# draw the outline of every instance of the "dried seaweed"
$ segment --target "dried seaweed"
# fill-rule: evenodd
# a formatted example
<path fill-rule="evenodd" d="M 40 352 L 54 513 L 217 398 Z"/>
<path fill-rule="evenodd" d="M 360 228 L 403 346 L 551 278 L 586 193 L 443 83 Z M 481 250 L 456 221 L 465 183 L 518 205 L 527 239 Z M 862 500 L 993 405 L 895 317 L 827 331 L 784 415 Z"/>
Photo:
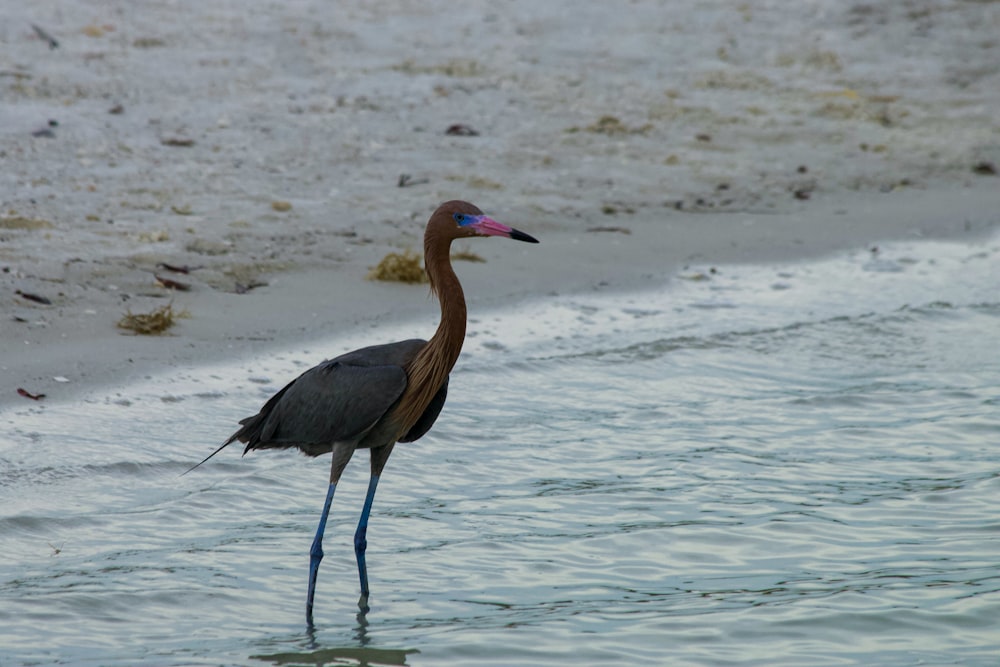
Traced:
<path fill-rule="evenodd" d="M 155 281 L 164 288 L 182 291 L 188 291 L 192 288 L 189 284 L 163 277 L 157 274 L 154 274 Z"/>
<path fill-rule="evenodd" d="M 397 183 L 397 186 L 401 188 L 416 185 L 425 184 L 429 182 L 429 178 L 414 178 L 409 174 L 404 173 L 399 176 Z"/>
<path fill-rule="evenodd" d="M 390 252 L 382 259 L 377 266 L 371 269 L 367 276 L 369 280 L 401 282 L 414 284 L 427 282 L 427 277 L 421 264 L 421 256 L 411 250 L 407 249 L 400 253 Z"/>
<path fill-rule="evenodd" d="M 53 228 L 52 223 L 47 220 L 22 216 L 13 213 L 8 216 L 0 216 L 0 229 L 10 229 L 31 230 Z"/>
<path fill-rule="evenodd" d="M 444 134 L 452 136 L 479 136 L 480 133 L 469 125 L 462 123 L 451 124 L 446 130 Z"/>
<path fill-rule="evenodd" d="M 594 226 L 586 229 L 587 232 L 604 233 L 619 233 L 627 235 L 631 235 L 631 231 L 629 228 L 618 226 Z"/>
<path fill-rule="evenodd" d="M 612 136 L 633 134 L 640 135 L 644 135 L 650 132 L 653 128 L 652 124 L 647 123 L 643 125 L 634 127 L 630 127 L 624 124 L 621 120 L 614 116 L 608 115 L 604 115 L 594 123 L 586 127 L 582 128 L 575 126 L 567 129 L 567 132 L 573 133 L 583 131 L 587 132 Z"/>
<path fill-rule="evenodd" d="M 165 146 L 174 147 L 190 147 L 196 144 L 194 140 L 186 137 L 176 136 L 169 137 L 161 138 L 161 144 Z"/>
<path fill-rule="evenodd" d="M 203 267 L 200 266 L 194 266 L 194 267 L 186 265 L 181 266 L 179 265 L 173 265 L 163 262 L 159 262 L 157 266 L 166 270 L 177 273 L 188 274 L 193 271 Z"/>
<path fill-rule="evenodd" d="M 451 252 L 451 259 L 454 261 L 483 262 L 487 261 L 481 256 L 467 248 L 458 250 Z"/>
<path fill-rule="evenodd" d="M 40 304 L 47 305 L 51 305 L 52 301 L 48 298 L 44 296 L 31 293 L 24 292 L 18 289 L 15 293 L 23 298 Z"/>
<path fill-rule="evenodd" d="M 31 25 L 37 36 L 48 44 L 51 51 L 59 47 L 59 41 L 37 24 L 32 23 Z"/>
<path fill-rule="evenodd" d="M 189 317 L 189 313 L 185 311 L 175 311 L 171 302 L 148 313 L 133 314 L 130 309 L 117 323 L 118 327 L 132 332 L 139 335 L 159 335 L 171 328 L 178 318 Z"/>
<path fill-rule="evenodd" d="M 17 392 L 20 396 L 31 399 L 37 401 L 45 398 L 47 396 L 41 393 L 35 394 L 28 391 L 22 388 L 17 388 Z"/>

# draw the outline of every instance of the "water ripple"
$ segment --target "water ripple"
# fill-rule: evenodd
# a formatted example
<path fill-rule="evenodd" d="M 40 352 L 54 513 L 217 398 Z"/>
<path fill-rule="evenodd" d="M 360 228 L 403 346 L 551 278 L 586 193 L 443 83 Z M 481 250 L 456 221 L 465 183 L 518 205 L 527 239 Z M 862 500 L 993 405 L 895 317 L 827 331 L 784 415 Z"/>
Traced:
<path fill-rule="evenodd" d="M 0 661 L 89 665 L 179 664 L 714 664 L 821 665 L 993 664 L 1000 648 L 993 619 L 1000 618 L 1000 477 L 999 301 L 990 262 L 964 247 L 928 243 L 898 252 L 891 271 L 871 270 L 866 253 L 795 267 L 736 267 L 650 293 L 553 299 L 481 319 L 490 335 L 475 336 L 452 378 L 454 390 L 436 428 L 419 443 L 396 447 L 381 484 L 368 536 L 373 611 L 359 617 L 352 538 L 366 484 L 367 454 L 361 451 L 341 482 L 328 526 L 314 633 L 303 632 L 302 612 L 307 556 L 327 479 L 329 461 L 273 451 L 247 456 L 227 450 L 195 472 L 179 476 L 229 434 L 235 423 L 315 354 L 307 351 L 159 379 L 124 389 L 104 401 L 36 406 L 6 415 L 0 460 Z"/>

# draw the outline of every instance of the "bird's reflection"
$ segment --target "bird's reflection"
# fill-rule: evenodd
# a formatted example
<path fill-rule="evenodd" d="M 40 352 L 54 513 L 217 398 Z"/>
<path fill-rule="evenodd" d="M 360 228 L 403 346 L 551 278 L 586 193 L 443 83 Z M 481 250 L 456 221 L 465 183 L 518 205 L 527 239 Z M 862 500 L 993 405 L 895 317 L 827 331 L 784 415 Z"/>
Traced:
<path fill-rule="evenodd" d="M 278 665 L 321 667 L 325 665 L 338 665 L 351 664 L 359 667 L 394 666 L 405 667 L 407 654 L 418 652 L 414 650 L 345 647 L 319 649 L 309 652 L 293 652 L 250 656 L 251 659 L 263 661 Z"/>
<path fill-rule="evenodd" d="M 354 636 L 359 646 L 363 647 L 368 645 L 370 641 L 367 632 L 367 628 L 369 624 L 367 617 L 370 608 L 368 604 L 368 596 L 362 595 L 359 599 L 358 604 L 359 610 L 356 616 L 357 625 L 355 627 Z M 308 638 L 308 642 L 307 646 L 311 649 L 317 648 L 316 637 L 316 630 L 311 616 L 307 618 L 307 624 L 306 633 Z"/>
<path fill-rule="evenodd" d="M 355 645 L 349 646 L 321 648 L 317 640 L 315 626 L 309 622 L 306 632 L 307 638 L 306 651 L 298 652 L 287 652 L 249 656 L 253 659 L 269 662 L 276 665 L 284 665 L 317 667 L 350 664 L 360 667 L 393 666 L 406 667 L 406 655 L 419 652 L 414 649 L 390 649 L 369 647 L 370 641 L 367 630 L 369 623 L 367 616 L 369 610 L 366 597 L 362 596 L 359 602 L 359 609 L 353 634 Z"/>
<path fill-rule="evenodd" d="M 368 596 L 362 595 L 358 602 L 359 610 L 356 616 L 357 624 L 355 628 L 355 638 L 359 646 L 363 647 L 367 646 L 370 640 L 367 633 L 367 628 L 369 623 L 367 618 L 367 614 L 369 610 L 368 601 Z"/>

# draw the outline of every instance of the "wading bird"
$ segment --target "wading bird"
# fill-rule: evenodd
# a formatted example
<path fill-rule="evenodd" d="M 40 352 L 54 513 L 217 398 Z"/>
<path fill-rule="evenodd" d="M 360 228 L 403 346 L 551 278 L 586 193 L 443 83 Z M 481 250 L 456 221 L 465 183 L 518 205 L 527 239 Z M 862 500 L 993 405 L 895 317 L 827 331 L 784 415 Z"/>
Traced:
<path fill-rule="evenodd" d="M 441 317 L 437 330 L 429 341 L 414 339 L 362 348 L 323 362 L 303 373 L 271 398 L 256 415 L 239 421 L 242 427 L 200 465 L 237 439 L 246 445 L 244 455 L 251 450 L 296 447 L 311 457 L 332 452 L 330 483 L 316 534 L 311 549 L 306 614 L 310 627 L 318 568 L 323 557 L 322 541 L 333 496 L 342 473 L 356 448 L 371 450 L 371 477 L 354 541 L 361 587 L 360 608 L 366 612 L 369 589 L 365 559 L 367 526 L 377 483 L 396 442 L 412 442 L 423 436 L 435 422 L 445 402 L 450 372 L 459 356 L 465 338 L 467 313 L 463 290 L 450 262 L 450 246 L 454 239 L 481 236 L 498 236 L 537 244 L 537 239 L 485 216 L 478 208 L 464 201 L 449 201 L 439 206 L 428 221 L 424 238 L 425 269 L 440 303 Z"/>

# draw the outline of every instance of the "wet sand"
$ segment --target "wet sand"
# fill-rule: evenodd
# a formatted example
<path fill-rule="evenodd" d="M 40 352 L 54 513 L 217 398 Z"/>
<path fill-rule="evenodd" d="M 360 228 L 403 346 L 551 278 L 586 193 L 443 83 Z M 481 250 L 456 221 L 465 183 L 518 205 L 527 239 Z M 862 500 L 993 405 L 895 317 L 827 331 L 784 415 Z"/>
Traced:
<path fill-rule="evenodd" d="M 439 202 L 460 197 L 542 240 L 538 247 L 483 239 L 460 244 L 488 261 L 456 264 L 474 315 L 493 306 L 573 291 L 630 289 L 664 284 L 686 265 L 798 260 L 898 238 L 982 238 L 1000 226 L 1000 42 L 1000 2 L 879 2 L 757 7 L 748 2 L 634 2 L 626 6 L 512 2 L 501 13 L 491 4 L 400 3 L 168 3 L 144 5 L 44 1 L 12 9 L 0 32 L 0 164 L 0 406 L 32 404 L 15 392 L 18 386 L 56 401 L 218 358 L 244 358 L 344 331 L 370 327 L 377 343 L 379 323 L 435 314 L 426 287 L 366 281 L 367 270 L 389 251 L 419 247 L 423 223 Z M 125 311 L 147 312 L 170 301 L 189 314 L 164 336 L 131 336 L 115 327 Z M 190 284 L 188 292 L 158 286 L 155 275 Z M 200 267 L 186 275 L 167 272 L 160 264 Z"/>

